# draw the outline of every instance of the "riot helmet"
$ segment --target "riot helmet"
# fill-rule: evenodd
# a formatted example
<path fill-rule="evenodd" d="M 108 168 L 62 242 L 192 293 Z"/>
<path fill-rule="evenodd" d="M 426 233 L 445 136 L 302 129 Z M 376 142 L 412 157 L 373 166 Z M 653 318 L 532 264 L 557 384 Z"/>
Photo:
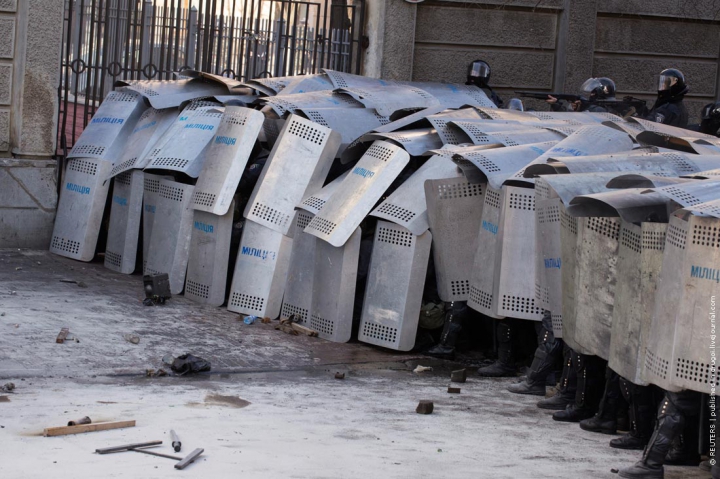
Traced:
<path fill-rule="evenodd" d="M 524 111 L 524 106 L 521 100 L 517 98 L 513 98 L 508 101 L 508 103 L 506 109 L 510 110 L 523 111 Z"/>
<path fill-rule="evenodd" d="M 711 103 L 707 105 L 702 109 L 701 118 L 703 120 L 720 120 L 720 101 L 715 103 Z"/>
<path fill-rule="evenodd" d="M 661 72 L 658 78 L 658 95 L 661 97 L 673 97 L 686 94 L 689 90 L 682 72 L 671 67 L 670 69 L 666 69 Z"/>
<path fill-rule="evenodd" d="M 581 87 L 582 92 L 587 95 L 589 100 L 610 99 L 615 97 L 616 87 L 614 82 L 610 79 L 606 77 L 600 77 L 598 78 L 591 78 L 585 81 Z"/>
<path fill-rule="evenodd" d="M 475 85 L 481 87 L 487 87 L 490 78 L 491 72 L 489 64 L 482 60 L 476 60 L 468 65 L 467 80 L 466 85 Z"/>

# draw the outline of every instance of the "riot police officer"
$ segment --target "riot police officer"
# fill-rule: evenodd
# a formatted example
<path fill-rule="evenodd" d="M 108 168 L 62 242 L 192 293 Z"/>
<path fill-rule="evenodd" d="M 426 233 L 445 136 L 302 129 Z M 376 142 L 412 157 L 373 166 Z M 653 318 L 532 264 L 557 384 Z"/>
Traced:
<path fill-rule="evenodd" d="M 468 67 L 466 85 L 474 85 L 482 89 L 495 105 L 500 109 L 503 105 L 503 101 L 493 90 L 489 85 L 489 82 L 491 74 L 491 69 L 488 63 L 482 60 L 474 60 Z"/>
<path fill-rule="evenodd" d="M 659 76 L 658 83 L 658 97 L 653 107 L 642 115 L 645 119 L 681 128 L 686 128 L 688 124 L 688 113 L 683 101 L 685 96 L 689 91 L 689 87 L 682 72 L 673 68 L 662 70 Z"/>
<path fill-rule="evenodd" d="M 701 121 L 699 129 L 699 132 L 715 136 L 720 136 L 720 101 L 706 105 L 703 109 L 701 115 Z"/>
<path fill-rule="evenodd" d="M 608 112 L 608 109 L 593 103 L 597 100 L 615 100 L 616 86 L 614 81 L 606 77 L 600 77 L 598 78 L 590 78 L 584 82 L 581 88 L 582 93 L 588 98 L 587 102 L 578 101 L 572 102 L 569 106 L 565 103 L 550 95 L 546 101 L 550 104 L 553 111 L 584 111 L 596 113 Z"/>

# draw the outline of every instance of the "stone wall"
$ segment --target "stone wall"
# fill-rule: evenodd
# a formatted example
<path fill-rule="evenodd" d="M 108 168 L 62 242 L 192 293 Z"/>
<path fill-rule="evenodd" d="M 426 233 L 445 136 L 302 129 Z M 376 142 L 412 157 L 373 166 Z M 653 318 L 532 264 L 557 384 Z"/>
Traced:
<path fill-rule="evenodd" d="M 400 0 L 368 0 L 372 10 L 382 12 L 385 37 L 376 37 L 372 26 L 368 29 L 373 49 L 365 60 L 380 66 L 366 72 L 376 77 L 382 72 L 401 80 L 464 82 L 467 63 L 477 58 L 486 59 L 493 68 L 492 84 L 504 98 L 512 97 L 515 89 L 576 92 L 583 81 L 591 76 L 607 76 L 615 79 L 620 95 L 632 95 L 650 99 L 655 96 L 655 77 L 663 68 L 677 67 L 685 73 L 691 88 L 686 102 L 693 118 L 697 119 L 701 107 L 720 96 L 719 74 L 720 46 L 720 6 L 713 0 L 680 1 L 676 0 L 476 0 L 427 0 L 416 5 Z M 543 103 L 530 103 L 533 107 L 544 108 Z M 393 31 L 394 38 L 387 39 L 387 31 Z"/>
<path fill-rule="evenodd" d="M 57 97 L 64 2 L 60 0 L 0 0 L 0 247 L 48 248 L 50 242 L 57 199 L 56 174 L 54 156 L 57 125 L 58 103 Z"/>

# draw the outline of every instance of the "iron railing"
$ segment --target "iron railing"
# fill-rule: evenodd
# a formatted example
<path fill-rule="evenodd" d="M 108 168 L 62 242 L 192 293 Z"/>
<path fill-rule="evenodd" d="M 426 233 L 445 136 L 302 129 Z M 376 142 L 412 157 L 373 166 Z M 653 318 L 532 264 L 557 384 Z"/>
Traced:
<path fill-rule="evenodd" d="M 363 33 L 365 0 L 66 0 L 63 35 L 58 134 L 59 155 L 71 147 L 115 82 L 120 79 L 173 79 L 182 69 L 195 69 L 243 80 L 261 77 L 288 76 L 318 72 L 322 67 L 359 74 L 365 40 Z"/>

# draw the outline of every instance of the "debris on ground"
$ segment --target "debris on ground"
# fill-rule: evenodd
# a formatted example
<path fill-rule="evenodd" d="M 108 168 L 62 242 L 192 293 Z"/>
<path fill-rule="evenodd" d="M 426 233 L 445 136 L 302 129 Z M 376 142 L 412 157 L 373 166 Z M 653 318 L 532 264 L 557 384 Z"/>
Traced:
<path fill-rule="evenodd" d="M 146 377 L 162 377 L 167 376 L 167 372 L 163 369 L 157 369 L 159 370 L 151 369 L 146 369 L 145 371 Z"/>
<path fill-rule="evenodd" d="M 2 392 L 11 393 L 15 388 L 15 387 L 14 383 L 10 382 L 9 382 L 0 387 L 0 391 Z"/>
<path fill-rule="evenodd" d="M 66 283 L 78 284 L 76 280 L 66 279 L 60 279 L 59 282 Z"/>
<path fill-rule="evenodd" d="M 243 321 L 244 323 L 248 325 L 252 325 L 258 318 L 257 316 L 252 315 L 250 316 L 246 316 Z"/>
<path fill-rule="evenodd" d="M 0 317 L 7 315 L 5 314 L 7 313 L 4 312 L 0 313 Z"/>
<path fill-rule="evenodd" d="M 101 431 L 124 428 L 131 427 L 135 427 L 135 420 L 129 420 L 127 421 L 106 422 L 102 423 L 77 425 L 73 426 L 66 426 L 45 428 L 43 432 L 43 436 L 50 437 Z"/>
<path fill-rule="evenodd" d="M 295 316 L 294 314 L 286 318 L 281 318 L 279 325 L 275 327 L 276 330 L 280 330 L 292 335 L 296 335 L 303 334 L 312 337 L 316 337 L 320 334 L 316 331 L 301 325 L 295 323 Z"/>
<path fill-rule="evenodd" d="M 16 266 L 15 271 L 19 271 L 23 269 L 22 267 L 17 267 Z"/>
<path fill-rule="evenodd" d="M 462 369 L 460 370 L 452 371 L 451 374 L 451 382 L 461 383 L 465 383 L 467 378 L 467 371 L 466 369 Z"/>
<path fill-rule="evenodd" d="M 419 373 L 431 371 L 434 369 L 432 367 L 428 367 L 420 365 L 418 365 L 413 371 L 413 373 Z"/>
<path fill-rule="evenodd" d="M 462 388 L 449 386 L 447 390 L 448 393 L 455 394 L 460 394 Z"/>
<path fill-rule="evenodd" d="M 171 366 L 172 371 L 180 375 L 183 375 L 189 373 L 196 373 L 210 371 L 211 369 L 211 363 L 204 359 L 188 353 L 180 356 L 174 359 Z"/>
<path fill-rule="evenodd" d="M 345 373 L 336 372 L 334 377 L 336 378 L 334 379 L 344 379 L 345 377 Z"/>
<path fill-rule="evenodd" d="M 170 429 L 170 433 L 172 440 L 172 446 L 175 452 L 180 452 L 181 450 L 182 444 L 174 430 Z"/>
<path fill-rule="evenodd" d="M 56 343 L 61 344 L 63 344 L 68 337 L 69 332 L 69 328 L 65 327 L 63 327 L 59 333 L 56 339 Z"/>
<path fill-rule="evenodd" d="M 68 421 L 67 425 L 69 426 L 73 426 L 87 424 L 91 424 L 92 422 L 91 418 L 87 416 L 84 417 L 79 419 Z"/>
<path fill-rule="evenodd" d="M 420 400 L 416 409 L 416 413 L 421 414 L 432 414 L 432 413 L 434 409 L 434 404 L 432 401 L 428 400 Z"/>
<path fill-rule="evenodd" d="M 133 344 L 139 344 L 140 339 L 139 336 L 131 334 L 125 333 L 124 335 L 123 333 L 123 338 L 127 341 Z"/>
<path fill-rule="evenodd" d="M 142 303 L 146 306 L 153 306 L 157 304 L 165 304 L 166 300 L 171 298 L 169 279 L 169 276 L 166 272 L 161 274 L 147 275 L 143 275 L 143 282 L 145 294 L 146 297 Z"/>
<path fill-rule="evenodd" d="M 87 288 L 87 286 L 84 282 L 80 281 L 78 283 L 77 281 L 77 286 L 81 288 Z"/>
<path fill-rule="evenodd" d="M 267 317 L 263 317 L 261 320 L 261 323 L 266 324 L 268 324 L 272 322 L 271 318 Z"/>

